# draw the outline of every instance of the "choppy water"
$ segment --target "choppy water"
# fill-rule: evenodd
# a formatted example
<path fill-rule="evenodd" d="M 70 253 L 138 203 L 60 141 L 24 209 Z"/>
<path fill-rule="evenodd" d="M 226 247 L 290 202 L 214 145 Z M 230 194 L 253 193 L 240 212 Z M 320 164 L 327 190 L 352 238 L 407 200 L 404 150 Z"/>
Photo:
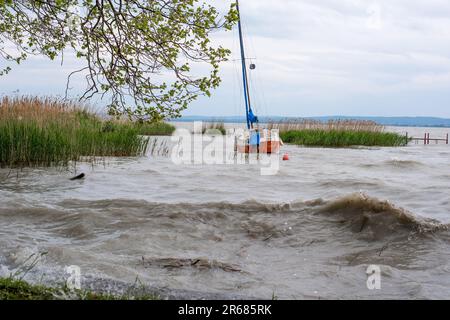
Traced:
<path fill-rule="evenodd" d="M 280 162 L 280 172 L 274 176 L 261 176 L 258 164 L 222 165 L 174 165 L 169 157 L 158 156 L 135 159 L 108 159 L 106 166 L 80 164 L 77 171 L 86 173 L 85 180 L 69 181 L 74 172 L 52 169 L 27 169 L 19 172 L 0 169 L 0 275 L 5 275 L 21 265 L 33 253 L 48 252 L 26 278 L 32 281 L 54 282 L 63 279 L 63 267 L 70 265 L 79 265 L 86 279 L 105 278 L 130 283 L 140 282 L 151 287 L 229 296 L 290 299 L 323 298 L 450 298 L 450 145 L 412 145 L 402 148 L 341 149 L 302 148 L 287 145 L 282 150 L 290 155 L 290 161 Z M 368 290 L 366 269 L 369 265 L 378 265 L 381 269 L 381 290 Z M 413 135 L 420 135 L 430 130 L 432 135 L 445 135 L 446 129 L 417 129 L 406 129 Z"/>

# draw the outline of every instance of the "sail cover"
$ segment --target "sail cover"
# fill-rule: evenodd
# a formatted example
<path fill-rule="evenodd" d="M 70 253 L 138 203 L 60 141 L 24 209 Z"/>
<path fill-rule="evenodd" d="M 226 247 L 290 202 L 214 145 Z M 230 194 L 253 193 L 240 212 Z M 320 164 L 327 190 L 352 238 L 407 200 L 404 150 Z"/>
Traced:
<path fill-rule="evenodd" d="M 250 108 L 249 115 L 248 113 L 249 120 L 251 124 L 258 123 L 258 117 L 255 115 L 254 114 L 252 110 Z"/>

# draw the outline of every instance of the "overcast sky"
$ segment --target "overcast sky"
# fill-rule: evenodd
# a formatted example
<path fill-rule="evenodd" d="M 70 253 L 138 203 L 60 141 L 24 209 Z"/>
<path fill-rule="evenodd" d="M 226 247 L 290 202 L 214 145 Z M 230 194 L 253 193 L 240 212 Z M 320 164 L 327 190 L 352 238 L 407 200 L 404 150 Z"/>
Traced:
<path fill-rule="evenodd" d="M 241 0 L 241 13 L 244 25 L 247 55 L 257 66 L 256 70 L 251 72 L 252 94 L 255 108 L 261 116 L 371 115 L 376 116 L 431 116 L 450 117 L 450 0 Z M 232 32 L 215 34 L 215 41 L 233 49 L 233 58 L 222 66 L 222 87 L 214 92 L 212 98 L 199 98 L 184 115 L 242 115 L 244 110 L 241 85 L 237 30 Z M 49 63 L 41 58 L 34 58 L 6 77 L 0 77 L 0 93 L 7 94 L 18 89 L 22 93 L 55 95 L 64 93 L 66 74 L 76 68 L 76 64 L 69 56 L 62 67 L 57 63 Z M 82 80 L 78 79 L 74 86 L 82 85 Z M 230 1 L 220 0 L 221 5 Z"/>

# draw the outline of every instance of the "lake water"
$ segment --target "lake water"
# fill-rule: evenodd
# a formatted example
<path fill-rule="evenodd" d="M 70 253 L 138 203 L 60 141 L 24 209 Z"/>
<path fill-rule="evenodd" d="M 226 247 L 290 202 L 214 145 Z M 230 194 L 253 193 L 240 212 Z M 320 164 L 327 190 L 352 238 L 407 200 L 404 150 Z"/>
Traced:
<path fill-rule="evenodd" d="M 45 253 L 25 278 L 31 282 L 58 283 L 66 280 L 65 267 L 73 264 L 81 268 L 82 284 L 104 290 L 121 290 L 120 284 L 140 284 L 174 297 L 238 297 L 294 299 L 373 298 L 450 298 L 450 146 L 443 144 L 425 146 L 412 143 L 408 147 L 335 149 L 308 148 L 286 145 L 280 154 L 289 153 L 290 161 L 279 161 L 278 174 L 261 176 L 261 163 L 222 164 L 175 164 L 166 151 L 139 158 L 108 159 L 97 165 L 77 164 L 77 173 L 86 173 L 85 180 L 68 181 L 76 172 L 59 169 L 26 169 L 18 171 L 0 168 L 0 275 L 5 276 L 24 265 L 39 254 Z M 428 128 L 389 128 L 421 137 L 429 131 L 432 137 L 443 137 L 450 129 Z M 369 265 L 381 270 L 379 290 L 369 290 L 367 283 Z M 156 150 L 174 148 L 167 138 L 158 138 Z"/>

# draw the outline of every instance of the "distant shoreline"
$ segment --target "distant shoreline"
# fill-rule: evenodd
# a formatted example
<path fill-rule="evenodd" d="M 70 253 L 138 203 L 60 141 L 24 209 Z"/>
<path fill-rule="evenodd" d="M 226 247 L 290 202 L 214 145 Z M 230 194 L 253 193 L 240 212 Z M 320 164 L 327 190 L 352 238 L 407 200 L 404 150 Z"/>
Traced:
<path fill-rule="evenodd" d="M 384 126 L 401 127 L 413 127 L 436 128 L 450 128 L 450 119 L 434 117 L 378 117 L 346 116 L 333 116 L 311 117 L 260 117 L 260 122 L 262 123 L 286 121 L 292 121 L 302 119 L 311 120 L 315 120 L 324 122 L 332 120 L 348 120 L 348 119 L 373 121 Z M 244 117 L 232 116 L 221 116 L 217 117 L 209 116 L 187 116 L 177 119 L 171 120 L 171 122 L 192 122 L 196 121 L 211 122 L 221 122 L 231 124 L 239 124 L 247 122 Z"/>

